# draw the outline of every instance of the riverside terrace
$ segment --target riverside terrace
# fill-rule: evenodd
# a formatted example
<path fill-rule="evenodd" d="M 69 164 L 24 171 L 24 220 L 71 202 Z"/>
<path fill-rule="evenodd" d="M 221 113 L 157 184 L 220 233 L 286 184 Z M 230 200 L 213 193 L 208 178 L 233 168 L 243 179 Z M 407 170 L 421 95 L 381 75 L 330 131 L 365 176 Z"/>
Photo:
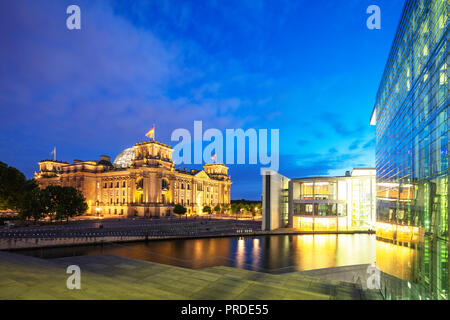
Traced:
<path fill-rule="evenodd" d="M 359 284 L 316 278 L 300 272 L 276 275 L 222 266 L 211 267 L 196 270 L 109 255 L 99 255 L 77 256 L 54 259 L 42 259 L 0 251 L 0 299 L 42 299 L 46 300 L 63 299 L 99 299 L 103 300 L 116 299 L 153 299 L 158 300 L 191 299 L 226 299 L 249 300 L 264 299 L 269 300 L 321 300 L 336 299 L 340 300 L 383 299 L 379 291 L 363 289 Z M 67 290 L 65 285 L 67 278 L 66 267 L 75 263 L 84 271 L 81 290 Z"/>
<path fill-rule="evenodd" d="M 200 219 L 192 218 L 186 219 L 180 218 L 170 219 L 166 219 L 106 220 L 93 220 L 61 225 L 27 226 L 10 229 L 6 227 L 0 231 L 0 249 L 14 249 L 32 247 L 95 243 L 102 241 L 128 241 L 137 240 L 211 236 L 252 234 L 261 229 L 261 221 L 224 219 Z M 63 239 L 72 239 L 64 242 Z M 80 240 L 75 243 L 74 239 Z"/>

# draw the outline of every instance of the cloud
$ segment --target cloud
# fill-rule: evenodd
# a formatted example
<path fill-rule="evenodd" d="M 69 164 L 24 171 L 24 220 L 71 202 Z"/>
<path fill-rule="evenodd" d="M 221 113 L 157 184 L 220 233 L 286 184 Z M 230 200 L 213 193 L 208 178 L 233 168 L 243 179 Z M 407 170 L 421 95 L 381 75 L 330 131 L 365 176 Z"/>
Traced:
<path fill-rule="evenodd" d="M 34 133 L 38 136 L 49 132 L 53 135 L 66 137 L 68 132 L 82 144 L 88 139 L 93 143 L 106 145 L 134 140 L 155 123 L 159 137 L 168 137 L 175 128 L 192 126 L 194 120 L 204 119 L 210 127 L 227 127 L 243 125 L 246 117 L 235 117 L 234 113 L 247 103 L 243 99 L 228 95 L 216 96 L 222 85 L 219 81 L 199 85 L 193 84 L 192 94 L 185 90 L 174 96 L 172 92 L 189 84 L 201 75 L 202 71 L 196 71 L 186 63 L 186 57 L 189 53 L 182 43 L 161 39 L 150 30 L 139 28 L 126 19 L 115 14 L 108 2 L 79 1 L 82 17 L 82 30 L 68 31 L 65 25 L 67 3 L 50 1 L 1 2 L 0 15 L 3 48 L 0 52 L 1 65 L 0 84 L 0 122 L 3 128 L 27 127 L 31 130 L 37 130 L 36 123 L 46 124 Z M 217 63 L 208 58 L 212 67 Z M 189 15 L 187 9 L 182 15 Z"/>
<path fill-rule="evenodd" d="M 344 118 L 342 114 L 332 113 L 334 112 L 324 112 L 319 115 L 319 117 L 324 123 L 329 125 L 336 133 L 343 137 L 350 137 L 363 134 L 367 129 L 367 125 L 361 125 L 353 126 L 349 125 L 348 121 Z"/>
<path fill-rule="evenodd" d="M 362 148 L 365 149 L 371 149 L 375 147 L 376 143 L 376 139 L 375 137 L 371 139 L 364 144 Z"/>
<path fill-rule="evenodd" d="M 334 154 L 338 152 L 338 150 L 337 149 L 333 147 L 334 148 L 330 148 L 329 151 L 330 154 Z"/>
<path fill-rule="evenodd" d="M 355 150 L 358 149 L 361 143 L 361 140 L 359 139 L 357 139 L 353 141 L 348 148 L 351 152 L 351 150 Z"/>
<path fill-rule="evenodd" d="M 297 177 L 318 176 L 330 174 L 330 171 L 341 170 L 344 172 L 348 169 L 359 164 L 359 159 L 361 155 L 357 153 L 337 153 L 332 147 L 328 153 L 306 153 L 298 155 L 284 155 L 280 156 L 280 173 L 292 178 Z"/>

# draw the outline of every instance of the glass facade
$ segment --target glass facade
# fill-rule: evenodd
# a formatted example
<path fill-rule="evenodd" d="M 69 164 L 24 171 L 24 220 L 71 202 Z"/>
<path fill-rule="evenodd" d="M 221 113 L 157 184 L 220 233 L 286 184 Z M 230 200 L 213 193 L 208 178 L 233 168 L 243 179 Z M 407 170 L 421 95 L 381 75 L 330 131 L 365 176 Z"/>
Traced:
<path fill-rule="evenodd" d="M 262 230 L 268 231 L 287 227 L 289 216 L 289 183 L 290 179 L 270 170 L 265 170 L 263 173 L 263 183 L 262 206 Z"/>
<path fill-rule="evenodd" d="M 449 239 L 448 228 L 449 224 L 448 205 L 449 200 L 448 183 L 449 178 L 448 161 L 449 138 L 448 57 L 448 0 L 407 0 L 402 15 L 378 91 L 374 111 L 376 122 L 377 225 L 377 238 L 390 242 L 400 248 L 407 247 L 415 251 L 411 255 L 411 274 L 407 283 L 387 281 L 383 284 L 388 297 L 406 299 L 448 299 L 450 273 L 448 257 Z M 379 263 L 377 258 L 377 264 L 383 272 L 383 263 Z M 404 278 L 396 275 L 396 280 Z"/>
<path fill-rule="evenodd" d="M 290 202 L 290 212 L 291 222 L 288 224 L 293 228 L 305 231 L 326 231 L 373 230 L 375 219 L 375 213 L 376 209 L 375 202 L 375 169 L 371 168 L 356 168 L 344 176 L 330 177 L 315 177 L 291 179 L 289 192 Z"/>

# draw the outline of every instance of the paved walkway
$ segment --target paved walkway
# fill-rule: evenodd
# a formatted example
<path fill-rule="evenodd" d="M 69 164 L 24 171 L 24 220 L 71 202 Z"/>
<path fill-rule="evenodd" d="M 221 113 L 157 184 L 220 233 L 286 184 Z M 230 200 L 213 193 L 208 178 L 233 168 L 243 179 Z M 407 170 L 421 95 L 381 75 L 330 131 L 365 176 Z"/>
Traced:
<path fill-rule="evenodd" d="M 379 298 L 378 294 L 363 290 L 355 284 L 331 280 L 326 280 L 308 276 L 298 272 L 280 275 L 269 274 L 222 266 L 195 270 L 109 255 L 98 255 L 78 256 L 47 260 L 0 251 L 0 299 L 151 299 L 259 299 L 276 300 L 281 299 L 292 300 L 351 299 L 372 299 Z M 66 281 L 69 276 L 66 272 L 67 265 L 79 265 L 81 269 L 81 290 L 70 290 L 66 288 Z"/>

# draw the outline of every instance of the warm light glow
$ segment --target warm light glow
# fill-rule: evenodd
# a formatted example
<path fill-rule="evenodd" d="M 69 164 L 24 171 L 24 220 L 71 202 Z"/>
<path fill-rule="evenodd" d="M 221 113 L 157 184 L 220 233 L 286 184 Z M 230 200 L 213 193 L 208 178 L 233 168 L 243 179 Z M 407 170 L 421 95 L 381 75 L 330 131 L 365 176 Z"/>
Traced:
<path fill-rule="evenodd" d="M 410 280 L 412 276 L 413 272 L 412 268 L 414 259 L 415 261 L 416 250 L 403 246 L 401 246 L 381 241 L 376 241 L 376 266 L 382 271 L 389 274 L 401 279 L 406 280 Z"/>
<path fill-rule="evenodd" d="M 346 217 L 338 217 L 336 220 L 336 217 L 314 217 L 293 216 L 293 228 L 298 229 L 304 231 L 336 231 L 339 223 L 339 229 L 342 230 L 342 227 L 346 228 Z"/>
<path fill-rule="evenodd" d="M 420 231 L 419 227 L 399 225 L 385 223 L 377 222 L 375 226 L 376 232 L 376 236 L 383 239 L 400 241 L 401 242 L 417 243 L 419 240 Z"/>
<path fill-rule="evenodd" d="M 237 245 L 236 260 L 236 266 L 239 268 L 243 268 L 245 263 L 245 242 L 244 238 L 239 238 L 238 241 Z"/>

